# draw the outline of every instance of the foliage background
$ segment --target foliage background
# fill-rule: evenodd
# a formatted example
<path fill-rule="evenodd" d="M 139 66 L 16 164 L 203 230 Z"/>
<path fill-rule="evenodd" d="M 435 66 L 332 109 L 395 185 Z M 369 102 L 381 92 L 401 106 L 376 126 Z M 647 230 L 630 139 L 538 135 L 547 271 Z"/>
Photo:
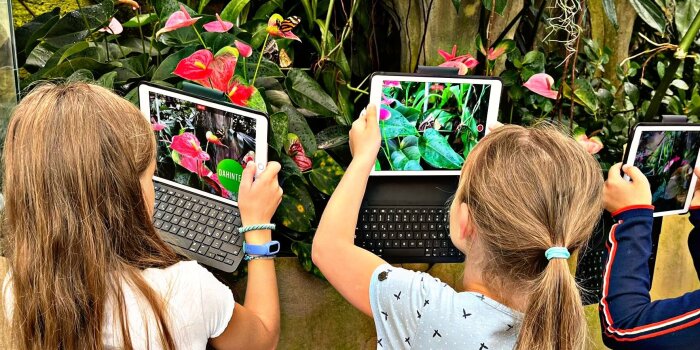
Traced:
<path fill-rule="evenodd" d="M 626 141 L 630 124 L 660 114 L 686 114 L 695 122 L 700 115 L 700 67 L 697 63 L 697 29 L 691 25 L 700 8 L 700 0 L 303 0 L 248 1 L 190 0 L 183 3 L 206 17 L 199 24 L 211 21 L 215 12 L 238 26 L 225 35 L 204 35 L 204 41 L 215 50 L 237 38 L 251 44 L 257 52 L 246 62 L 240 63 L 237 72 L 251 71 L 262 47 L 267 18 L 273 13 L 301 16 L 302 24 L 294 30 L 303 42 L 277 41 L 293 63 L 284 68 L 273 54 L 262 60 L 261 79 L 256 83 L 270 115 L 273 134 L 271 158 L 282 162 L 285 197 L 276 217 L 282 232 L 307 271 L 318 272 L 310 261 L 309 248 L 318 217 L 350 158 L 347 146 L 347 130 L 356 113 L 366 102 L 367 76 L 375 71 L 413 71 L 420 64 L 436 65 L 443 61 L 436 51 L 457 45 L 459 54 L 472 53 L 481 63 L 468 73 L 500 76 L 506 87 L 501 106 L 500 121 L 527 125 L 545 119 L 558 122 L 575 132 L 600 137 L 605 147 L 597 156 L 604 168 L 621 159 L 622 146 Z M 14 0 L 23 87 L 37 80 L 57 78 L 95 80 L 132 99 L 138 82 L 145 80 L 176 86 L 182 81 L 170 73 L 177 62 L 196 50 L 195 38 L 183 29 L 152 41 L 151 36 L 177 6 L 174 0 L 149 0 L 140 2 L 147 23 L 128 21 L 136 15 L 129 7 L 107 0 L 100 3 Z M 533 75 L 544 71 L 552 76 L 561 99 L 551 100 L 531 92 L 521 85 Z M 313 163 L 312 169 L 302 173 L 291 155 L 289 133 L 296 135 Z M 94 31 L 105 25 L 112 15 L 125 24 L 125 32 L 120 37 L 100 35 Z M 492 63 L 486 64 L 487 49 L 509 39 L 513 48 Z M 678 44 L 687 32 L 691 32 L 688 55 L 678 55 Z M 79 7 L 91 11 L 87 20 L 73 10 Z M 655 94 L 661 103 L 659 113 L 651 100 Z M 100 49 L 106 40 L 108 49 Z"/>

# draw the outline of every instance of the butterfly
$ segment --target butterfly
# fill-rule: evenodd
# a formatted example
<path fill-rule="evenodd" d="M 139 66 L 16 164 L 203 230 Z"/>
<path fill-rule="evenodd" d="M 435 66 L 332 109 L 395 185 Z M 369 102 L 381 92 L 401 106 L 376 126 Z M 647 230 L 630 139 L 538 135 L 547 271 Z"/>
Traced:
<path fill-rule="evenodd" d="M 271 39 L 266 46 L 263 51 L 263 56 L 268 59 L 274 62 L 279 64 L 281 68 L 289 68 L 292 64 L 292 60 L 284 49 L 280 49 L 276 41 Z"/>
<path fill-rule="evenodd" d="M 281 21 L 277 20 L 277 25 L 280 30 L 280 31 L 284 33 L 289 32 L 295 28 L 301 21 L 300 17 L 296 16 L 291 16 Z"/>

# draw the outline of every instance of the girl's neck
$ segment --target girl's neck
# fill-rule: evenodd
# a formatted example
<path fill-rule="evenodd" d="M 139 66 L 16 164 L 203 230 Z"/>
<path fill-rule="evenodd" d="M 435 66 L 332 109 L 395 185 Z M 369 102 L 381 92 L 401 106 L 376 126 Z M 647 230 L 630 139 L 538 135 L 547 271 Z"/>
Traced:
<path fill-rule="evenodd" d="M 528 304 L 529 297 L 530 296 L 518 289 L 513 289 L 501 287 L 505 284 L 493 280 L 488 283 L 484 282 L 483 275 L 483 271 L 479 268 L 465 266 L 463 282 L 463 287 L 465 291 L 473 292 L 481 294 L 499 303 L 519 312 L 525 312 Z"/>

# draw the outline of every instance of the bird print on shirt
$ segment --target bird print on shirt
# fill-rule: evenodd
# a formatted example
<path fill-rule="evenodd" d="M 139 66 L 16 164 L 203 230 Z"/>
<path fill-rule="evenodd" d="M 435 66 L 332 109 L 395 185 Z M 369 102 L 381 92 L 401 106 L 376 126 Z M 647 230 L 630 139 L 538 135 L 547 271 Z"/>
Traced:
<path fill-rule="evenodd" d="M 439 330 L 434 330 L 433 336 L 432 336 L 433 338 L 437 336 L 441 338 L 442 338 L 442 336 L 439 332 Z"/>
<path fill-rule="evenodd" d="M 420 319 L 422 315 L 421 315 L 420 311 L 416 310 L 417 314 L 417 318 Z"/>
<path fill-rule="evenodd" d="M 479 350 L 490 349 L 483 343 L 481 343 L 480 346 Z"/>
<path fill-rule="evenodd" d="M 473 314 L 469 313 L 466 313 L 465 309 L 464 308 L 462 309 L 463 313 L 463 318 L 465 318 L 465 319 Z"/>
<path fill-rule="evenodd" d="M 388 320 L 388 313 L 382 311 L 381 314 L 383 314 L 385 317 L 385 321 Z"/>
<path fill-rule="evenodd" d="M 410 346 L 411 346 L 410 341 L 410 337 L 406 338 L 405 337 L 405 342 Z"/>
<path fill-rule="evenodd" d="M 400 300 L 401 292 L 400 290 L 398 294 L 394 294 L 394 297 L 396 297 L 396 300 Z"/>
<path fill-rule="evenodd" d="M 429 300 L 426 299 L 424 302 L 423 308 L 424 307 L 426 306 L 429 305 Z"/>

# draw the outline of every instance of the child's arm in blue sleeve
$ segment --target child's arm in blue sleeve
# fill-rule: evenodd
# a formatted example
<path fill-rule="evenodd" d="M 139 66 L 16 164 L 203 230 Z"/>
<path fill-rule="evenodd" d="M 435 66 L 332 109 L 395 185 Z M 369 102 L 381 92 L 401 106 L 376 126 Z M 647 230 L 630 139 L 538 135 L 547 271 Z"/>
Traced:
<path fill-rule="evenodd" d="M 608 257 L 604 274 L 602 298 L 600 304 L 600 313 L 604 344 L 613 349 L 682 349 L 697 348 L 700 342 L 700 291 L 691 292 L 677 298 L 661 300 L 651 302 L 649 292 L 651 285 L 648 261 L 652 252 L 652 244 L 653 206 L 636 206 L 622 209 L 612 215 L 618 221 L 611 230 L 608 241 Z"/>
<path fill-rule="evenodd" d="M 691 231 L 688 238 L 688 246 L 694 265 L 696 272 L 700 279 L 700 207 L 690 207 L 690 221 L 694 227 Z"/>

